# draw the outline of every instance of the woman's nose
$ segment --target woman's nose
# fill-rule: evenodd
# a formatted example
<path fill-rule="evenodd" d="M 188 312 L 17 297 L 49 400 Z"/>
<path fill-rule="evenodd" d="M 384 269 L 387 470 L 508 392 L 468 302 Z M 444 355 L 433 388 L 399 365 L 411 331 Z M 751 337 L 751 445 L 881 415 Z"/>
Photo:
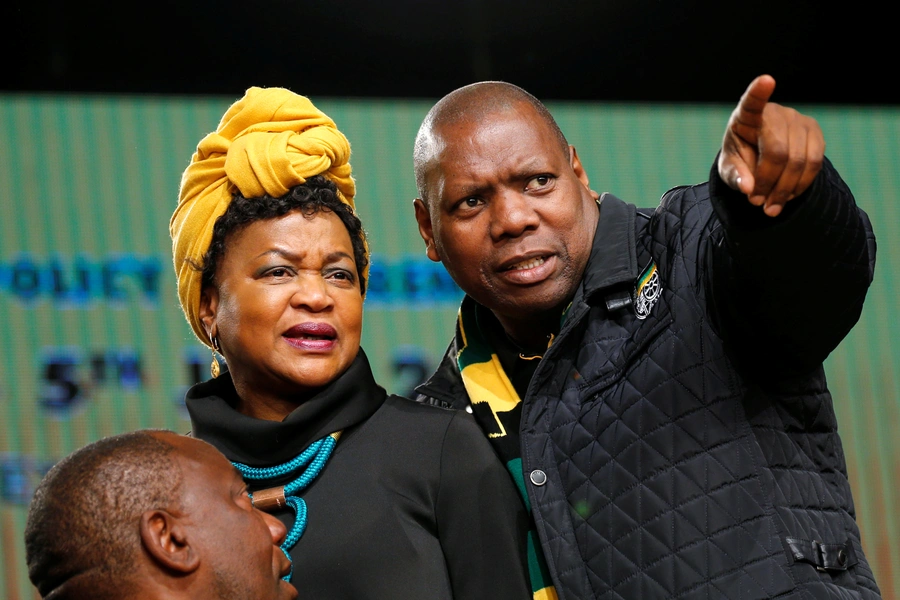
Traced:
<path fill-rule="evenodd" d="M 293 294 L 291 300 L 291 305 L 296 308 L 304 308 L 312 312 L 319 312 L 329 308 L 333 305 L 333 300 L 328 288 L 327 283 L 321 275 L 313 275 L 299 278 L 296 289 Z"/>

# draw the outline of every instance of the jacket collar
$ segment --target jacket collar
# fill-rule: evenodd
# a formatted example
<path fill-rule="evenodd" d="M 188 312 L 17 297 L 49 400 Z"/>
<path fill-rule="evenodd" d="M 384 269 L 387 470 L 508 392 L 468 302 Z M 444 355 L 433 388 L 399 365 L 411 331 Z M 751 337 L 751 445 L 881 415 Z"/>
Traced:
<path fill-rule="evenodd" d="M 364 421 L 380 407 L 388 394 L 376 384 L 365 354 L 361 348 L 356 358 L 346 372 L 312 397 L 305 400 L 281 422 L 261 420 L 239 413 L 236 409 L 237 395 L 229 372 L 225 372 L 217 378 L 191 387 L 186 396 L 186 403 L 192 426 L 192 435 L 210 443 L 222 452 L 229 460 L 241 462 L 250 466 L 268 466 L 290 460 L 302 452 L 313 442 L 335 431 L 342 430 Z"/>
<path fill-rule="evenodd" d="M 459 319 L 457 317 L 456 332 L 438 367 L 426 382 L 416 387 L 417 401 L 432 404 L 446 408 L 463 409 L 469 404 L 469 398 L 460 374 L 457 360 L 462 344 L 459 328 Z M 463 301 L 475 302 L 466 296 Z"/>
<path fill-rule="evenodd" d="M 581 289 L 584 299 L 589 299 L 598 292 L 627 283 L 631 285 L 638 276 L 635 240 L 635 207 L 608 193 L 604 193 L 600 199 L 600 216 L 594 238 L 590 257 L 583 276 Z"/>

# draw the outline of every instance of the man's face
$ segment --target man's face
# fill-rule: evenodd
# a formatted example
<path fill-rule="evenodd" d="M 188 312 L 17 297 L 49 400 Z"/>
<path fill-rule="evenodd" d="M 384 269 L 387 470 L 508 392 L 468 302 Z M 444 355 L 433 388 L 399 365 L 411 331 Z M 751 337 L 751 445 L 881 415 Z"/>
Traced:
<path fill-rule="evenodd" d="M 500 318 L 525 319 L 561 309 L 573 296 L 589 257 L 598 215 L 595 194 L 588 188 L 588 179 L 572 147 L 565 152 L 553 130 L 528 103 L 520 103 L 509 109 L 489 115 L 479 122 L 461 122 L 437 129 L 434 155 L 424 170 L 427 198 L 416 200 L 416 216 L 429 258 L 442 263 L 459 286 L 476 301 L 494 311 Z"/>
<path fill-rule="evenodd" d="M 205 442 L 183 436 L 167 435 L 165 441 L 179 449 L 179 459 L 183 475 L 181 502 L 181 519 L 190 533 L 189 539 L 200 554 L 200 559 L 219 597 L 225 599 L 291 600 L 297 597 L 297 589 L 280 578 L 290 572 L 290 563 L 279 547 L 286 534 L 286 529 L 278 519 L 253 507 L 240 473 L 219 451 Z"/>

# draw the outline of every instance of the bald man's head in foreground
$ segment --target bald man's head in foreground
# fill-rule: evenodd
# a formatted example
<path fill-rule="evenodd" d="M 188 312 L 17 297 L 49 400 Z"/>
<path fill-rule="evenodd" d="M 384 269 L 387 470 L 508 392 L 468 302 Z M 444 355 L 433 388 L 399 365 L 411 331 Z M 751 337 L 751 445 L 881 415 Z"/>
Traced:
<path fill-rule="evenodd" d="M 290 563 L 279 547 L 286 533 L 279 520 L 254 508 L 240 474 L 220 452 L 206 442 L 162 430 L 144 430 L 105 438 L 78 450 L 55 465 L 42 480 L 31 503 L 25 531 L 26 557 L 30 578 L 43 598 L 61 599 L 152 598 L 233 599 L 295 599 L 297 590 L 280 578 L 290 570 Z"/>

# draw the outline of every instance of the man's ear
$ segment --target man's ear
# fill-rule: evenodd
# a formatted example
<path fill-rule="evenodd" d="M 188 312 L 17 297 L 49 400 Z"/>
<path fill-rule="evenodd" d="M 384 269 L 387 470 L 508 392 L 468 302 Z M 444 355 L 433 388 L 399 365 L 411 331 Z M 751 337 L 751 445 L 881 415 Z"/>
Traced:
<path fill-rule="evenodd" d="M 198 315 L 203 324 L 209 338 L 211 339 L 217 335 L 216 319 L 218 300 L 218 290 L 214 287 L 208 286 L 202 290 Z"/>
<path fill-rule="evenodd" d="M 426 255 L 433 261 L 440 262 L 440 257 L 435 246 L 432 223 L 428 208 L 424 201 L 419 198 L 414 199 L 415 215 L 418 225 L 419 232 L 426 246 Z"/>
<path fill-rule="evenodd" d="M 140 525 L 140 534 L 143 547 L 156 563 L 168 569 L 181 573 L 187 574 L 196 571 L 200 564 L 200 556 L 196 549 L 192 547 L 185 528 L 177 518 L 165 510 L 157 509 L 144 512 L 141 516 Z"/>
<path fill-rule="evenodd" d="M 574 146 L 570 145 L 569 147 L 570 159 L 570 163 L 578 179 L 584 186 L 595 200 L 599 199 L 600 195 L 590 188 L 589 178 L 577 154 L 577 152 Z"/>

